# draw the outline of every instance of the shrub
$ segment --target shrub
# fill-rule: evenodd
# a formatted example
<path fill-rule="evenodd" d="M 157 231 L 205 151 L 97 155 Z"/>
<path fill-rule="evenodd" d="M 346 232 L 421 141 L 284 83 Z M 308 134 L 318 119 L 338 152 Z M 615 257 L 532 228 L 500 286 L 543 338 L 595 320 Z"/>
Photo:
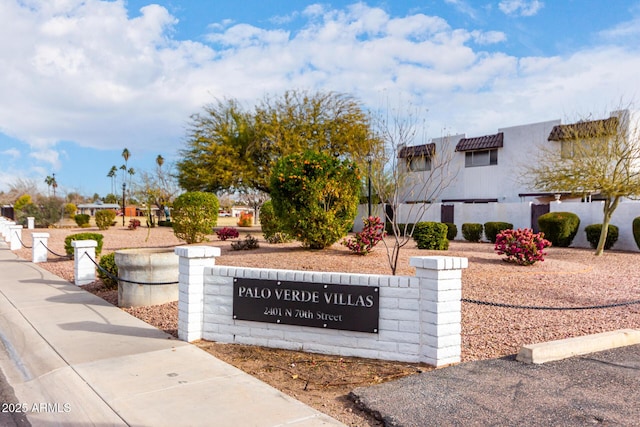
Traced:
<path fill-rule="evenodd" d="M 118 268 L 115 262 L 115 253 L 113 252 L 100 257 L 99 266 L 102 267 L 98 269 L 97 274 L 102 281 L 106 288 L 111 289 L 117 288 L 118 284 Z M 111 277 L 112 275 L 115 279 Z"/>
<path fill-rule="evenodd" d="M 632 223 L 632 228 L 634 239 L 638 248 L 640 249 L 640 217 L 635 217 Z"/>
<path fill-rule="evenodd" d="M 106 209 L 104 210 L 100 210 L 96 212 L 95 216 L 95 220 L 97 227 L 101 230 L 106 230 L 110 227 L 114 220 L 116 216 L 116 212 L 110 209 Z"/>
<path fill-rule="evenodd" d="M 549 213 L 542 215 L 538 219 L 538 224 L 540 231 L 544 233 L 545 237 L 556 247 L 569 247 L 571 244 L 578 231 L 580 223 L 580 219 L 576 214 L 569 212 L 549 212 Z"/>
<path fill-rule="evenodd" d="M 355 233 L 354 237 L 345 239 L 340 243 L 353 252 L 359 255 L 365 255 L 371 252 L 371 251 L 385 236 L 384 226 L 380 218 L 371 216 L 373 217 L 363 218 L 363 229 L 361 232 Z"/>
<path fill-rule="evenodd" d="M 68 218 L 73 218 L 77 210 L 77 206 L 75 204 L 71 203 L 68 203 L 64 205 L 64 215 Z"/>
<path fill-rule="evenodd" d="M 303 154 L 295 154 L 280 158 L 273 168 L 270 180 L 271 196 L 275 214 L 282 222 L 283 230 L 311 249 L 321 249 L 331 245 L 346 235 L 352 225 L 356 215 L 361 183 L 354 163 L 321 153 L 308 151 Z"/>
<path fill-rule="evenodd" d="M 187 192 L 177 197 L 173 204 L 172 215 L 174 233 L 178 239 L 184 240 L 187 244 L 198 243 L 206 240 L 206 235 L 212 233 L 217 221 L 219 204 L 216 196 L 212 193 L 198 192 Z"/>
<path fill-rule="evenodd" d="M 39 227 L 46 227 L 43 223 L 42 217 L 43 217 L 41 209 L 36 205 L 32 203 L 22 206 L 22 209 L 15 211 L 15 219 L 17 224 L 27 227 L 28 223 L 28 218 L 33 216 L 34 220 L 34 224 Z"/>
<path fill-rule="evenodd" d="M 276 232 L 267 238 L 266 237 L 267 242 L 271 244 L 286 243 L 290 242 L 293 240 L 287 233 L 281 232 Z"/>
<path fill-rule="evenodd" d="M 260 248 L 259 247 L 258 239 L 257 239 L 252 236 L 248 234 L 245 238 L 246 239 L 231 243 L 231 249 L 236 251 L 239 250 L 248 250 Z"/>
<path fill-rule="evenodd" d="M 253 215 L 250 213 L 246 213 L 242 212 L 240 215 L 237 225 L 240 227 L 251 227 L 253 224 Z"/>
<path fill-rule="evenodd" d="M 495 243 L 497 234 L 504 230 L 513 229 L 513 224 L 505 222 L 486 222 L 484 225 L 484 232 L 486 237 L 491 243 Z"/>
<path fill-rule="evenodd" d="M 497 234 L 494 248 L 498 255 L 506 255 L 505 261 L 515 263 L 521 265 L 531 265 L 538 261 L 544 261 L 545 252 L 545 248 L 551 246 L 551 242 L 545 239 L 543 233 L 535 233 L 530 229 L 516 229 L 518 230 L 506 229 Z"/>
<path fill-rule="evenodd" d="M 451 241 L 452 240 L 454 240 L 457 235 L 458 232 L 457 227 L 454 223 L 444 223 L 447 227 L 447 239 Z"/>
<path fill-rule="evenodd" d="M 437 222 L 420 222 L 416 224 L 412 237 L 416 241 L 418 249 L 447 250 L 449 246 L 449 241 L 447 237 L 448 228 L 445 224 Z"/>
<path fill-rule="evenodd" d="M 89 226 L 90 219 L 90 215 L 86 214 L 77 214 L 74 216 L 74 220 L 78 226 L 78 227 L 85 228 Z"/>
<path fill-rule="evenodd" d="M 28 194 L 23 194 L 23 195 L 17 198 L 14 204 L 14 210 L 18 211 L 22 210 L 28 205 L 33 203 L 31 196 Z"/>
<path fill-rule="evenodd" d="M 103 244 L 103 235 L 99 233 L 79 233 L 66 236 L 65 241 L 65 251 L 67 255 L 73 258 L 74 254 L 74 249 L 72 245 L 72 241 L 77 240 L 96 240 L 97 244 L 95 251 L 96 258 L 100 256 Z"/>
<path fill-rule="evenodd" d="M 462 226 L 462 234 L 464 239 L 471 242 L 479 242 L 482 237 L 483 231 L 483 225 L 479 223 L 463 223 Z"/>
<path fill-rule="evenodd" d="M 237 238 L 239 237 L 239 233 L 235 228 L 231 227 L 224 227 L 216 232 L 217 237 L 221 240 L 224 241 L 230 238 Z"/>
<path fill-rule="evenodd" d="M 282 223 L 275 214 L 272 203 L 270 200 L 263 204 L 260 210 L 260 223 L 263 235 L 269 243 L 284 243 L 292 240 L 291 236 L 284 232 Z M 274 236 L 278 235 L 278 237 Z"/>
<path fill-rule="evenodd" d="M 131 218 L 129 222 L 128 229 L 132 230 L 136 230 L 141 224 L 140 220 L 139 220 L 135 218 Z"/>
<path fill-rule="evenodd" d="M 601 233 L 602 228 L 602 224 L 593 224 L 585 227 L 586 237 L 590 244 L 591 248 L 597 248 L 599 241 Z M 609 224 L 607 232 L 607 236 L 605 241 L 604 250 L 612 249 L 619 236 L 619 230 L 617 226 Z"/>

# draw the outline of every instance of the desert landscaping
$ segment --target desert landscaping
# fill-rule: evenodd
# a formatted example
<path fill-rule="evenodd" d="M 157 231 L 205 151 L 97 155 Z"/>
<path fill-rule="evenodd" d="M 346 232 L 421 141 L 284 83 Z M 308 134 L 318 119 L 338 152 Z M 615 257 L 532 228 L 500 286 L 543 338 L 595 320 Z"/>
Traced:
<path fill-rule="evenodd" d="M 447 252 L 419 250 L 412 241 L 402 250 L 398 267 L 398 275 L 412 275 L 415 271 L 408 265 L 411 256 L 445 255 L 469 258 L 469 268 L 463 271 L 463 298 L 504 304 L 551 307 L 580 307 L 614 304 L 640 300 L 640 271 L 635 267 L 639 254 L 630 252 L 609 251 L 597 258 L 590 249 L 548 248 L 545 260 L 528 267 L 506 263 L 494 252 L 492 244 L 453 241 Z M 373 417 L 361 413 L 347 397 L 350 390 L 359 386 L 381 382 L 431 369 L 427 366 L 291 352 L 236 345 L 226 345 L 202 341 L 195 344 L 201 348 L 349 425 L 379 425 Z M 516 353 L 522 345 L 625 328 L 636 328 L 640 321 L 640 303 L 611 308 L 580 310 L 543 310 L 508 308 L 462 302 L 462 362 L 509 356 Z M 271 244 L 265 242 L 258 227 L 240 229 L 241 240 L 248 233 L 260 239 L 260 249 L 246 251 L 233 251 L 229 240 L 220 242 L 213 233 L 205 244 L 220 247 L 222 255 L 215 260 L 218 265 L 381 274 L 389 274 L 386 248 L 380 244 L 367 256 L 356 256 L 338 242 L 325 250 L 312 251 L 301 247 L 299 243 Z M 23 240 L 25 246 L 31 246 L 31 231 L 50 233 L 49 247 L 53 253 L 64 254 L 64 237 L 69 234 L 89 231 L 102 233 L 104 237 L 103 255 L 121 248 L 148 247 L 174 247 L 182 244 L 167 227 L 128 229 L 117 225 L 103 232 L 93 228 L 68 228 L 25 230 Z M 123 310 L 173 335 L 177 335 L 177 302 L 164 305 Z M 69 281 L 73 282 L 73 261 L 50 254 L 48 261 L 40 266 Z M 117 291 L 105 290 L 98 280 L 84 288 L 117 305 Z M 31 250 L 25 247 L 15 252 L 19 256 L 30 261 Z"/>

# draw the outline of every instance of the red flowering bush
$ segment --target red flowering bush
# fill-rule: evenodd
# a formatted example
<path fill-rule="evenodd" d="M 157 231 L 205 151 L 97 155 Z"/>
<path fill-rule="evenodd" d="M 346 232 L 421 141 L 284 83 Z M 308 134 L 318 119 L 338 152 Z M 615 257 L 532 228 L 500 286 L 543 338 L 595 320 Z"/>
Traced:
<path fill-rule="evenodd" d="M 384 230 L 384 225 L 379 217 L 363 218 L 364 227 L 362 231 L 358 233 L 353 237 L 344 240 L 340 243 L 345 246 L 358 255 L 365 255 L 371 252 L 372 248 L 376 246 L 384 237 L 386 233 Z"/>
<path fill-rule="evenodd" d="M 141 225 L 140 220 L 136 219 L 130 219 L 128 228 L 132 230 L 134 230 L 138 228 Z"/>
<path fill-rule="evenodd" d="M 224 227 L 216 232 L 217 237 L 221 240 L 224 241 L 230 238 L 237 238 L 239 237 L 239 233 L 235 228 L 231 227 Z"/>
<path fill-rule="evenodd" d="M 535 233 L 530 229 L 508 229 L 502 231 L 496 236 L 495 249 L 498 255 L 507 255 L 505 261 L 515 263 L 521 265 L 531 265 L 538 261 L 544 261 L 545 254 L 544 249 L 551 246 L 551 242 L 543 238 L 545 233 Z"/>

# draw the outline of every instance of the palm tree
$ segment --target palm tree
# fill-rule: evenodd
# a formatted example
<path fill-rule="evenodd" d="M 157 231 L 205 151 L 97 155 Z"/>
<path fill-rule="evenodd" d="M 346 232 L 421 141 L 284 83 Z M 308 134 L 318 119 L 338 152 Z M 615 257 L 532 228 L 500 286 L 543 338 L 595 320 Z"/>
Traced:
<path fill-rule="evenodd" d="M 48 188 L 48 194 L 50 197 L 50 193 L 51 187 L 53 184 L 54 178 L 50 176 L 47 176 L 44 182 L 47 184 Z"/>
<path fill-rule="evenodd" d="M 53 188 L 53 193 L 54 199 L 56 196 L 56 189 L 58 186 L 57 182 L 55 178 L 55 173 L 53 173 L 52 176 L 52 184 L 51 184 Z"/>
<path fill-rule="evenodd" d="M 130 151 L 126 148 L 125 147 L 121 154 L 125 161 L 125 165 L 121 165 L 120 169 L 123 170 L 123 183 L 126 182 L 125 173 L 127 172 L 128 166 L 128 160 L 130 157 Z"/>
<path fill-rule="evenodd" d="M 110 192 L 113 194 L 115 194 L 115 179 L 118 168 L 114 165 L 113 165 L 107 175 L 107 177 L 111 178 L 112 191 Z"/>
<path fill-rule="evenodd" d="M 129 186 L 131 189 L 131 181 L 132 177 L 135 173 L 135 172 L 134 168 L 129 168 L 127 172 L 128 173 L 130 177 L 129 178 Z"/>

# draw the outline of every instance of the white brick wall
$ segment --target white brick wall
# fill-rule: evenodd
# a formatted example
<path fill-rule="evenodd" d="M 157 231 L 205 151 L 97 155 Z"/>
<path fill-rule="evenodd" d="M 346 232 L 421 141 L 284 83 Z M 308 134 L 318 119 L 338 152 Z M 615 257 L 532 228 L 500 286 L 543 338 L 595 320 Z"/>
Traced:
<path fill-rule="evenodd" d="M 460 362 L 461 270 L 467 267 L 467 258 L 439 257 L 415 257 L 410 260 L 417 270 L 416 277 L 245 268 L 213 265 L 213 262 L 201 262 L 195 267 L 182 260 L 199 251 L 196 247 L 180 247 L 175 250 L 180 257 L 179 337 L 188 341 L 199 339 L 230 343 L 237 343 L 331 354 L 411 362 L 423 362 L 437 366 Z M 240 320 L 233 319 L 233 290 L 234 278 L 246 278 L 379 287 L 379 333 L 370 333 Z"/>

